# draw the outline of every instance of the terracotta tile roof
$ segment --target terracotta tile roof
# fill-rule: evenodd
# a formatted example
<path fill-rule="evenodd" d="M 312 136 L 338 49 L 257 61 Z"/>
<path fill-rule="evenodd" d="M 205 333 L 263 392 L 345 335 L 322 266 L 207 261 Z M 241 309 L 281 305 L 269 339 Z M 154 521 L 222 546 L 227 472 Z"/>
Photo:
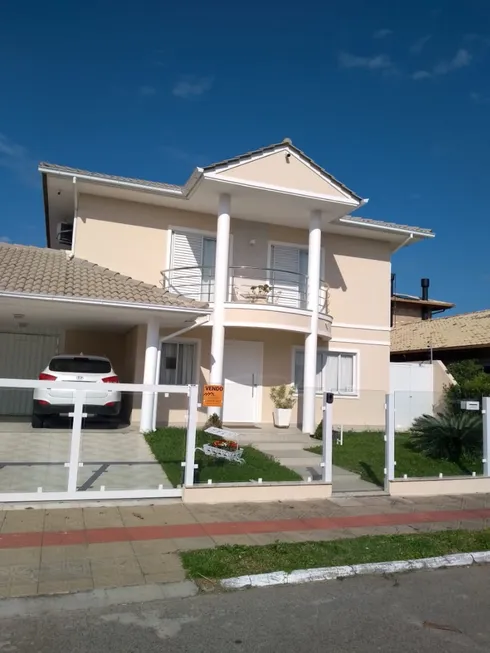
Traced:
<path fill-rule="evenodd" d="M 136 178 L 132 178 L 89 171 L 81 169 L 44 162 L 39 163 L 39 169 L 49 171 L 66 173 L 75 175 L 82 175 L 96 180 L 107 181 L 114 181 L 148 187 L 163 190 L 172 190 L 180 192 L 184 192 L 181 186 L 160 182 L 150 181 Z"/>
<path fill-rule="evenodd" d="M 76 258 L 69 259 L 68 251 L 0 243 L 0 295 L 4 292 L 13 292 L 42 295 L 122 302 L 146 305 L 166 306 L 201 309 L 206 307 L 206 304 L 189 299 L 181 295 L 173 294 L 159 287 L 136 280 L 82 259 Z"/>
<path fill-rule="evenodd" d="M 421 351 L 426 351 L 431 349 L 461 348 L 475 346 L 490 346 L 490 309 L 487 310 L 410 323 L 396 327 L 391 332 L 391 353 L 397 353 Z"/>
<path fill-rule="evenodd" d="M 255 156 L 272 152 L 277 149 L 287 147 L 309 163 L 315 169 L 349 194 L 359 201 L 363 199 L 355 193 L 320 166 L 312 159 L 301 150 L 294 145 L 290 139 L 286 138 L 282 142 L 273 144 L 235 156 L 204 167 L 204 172 L 209 172 L 218 168 L 246 161 Z"/>

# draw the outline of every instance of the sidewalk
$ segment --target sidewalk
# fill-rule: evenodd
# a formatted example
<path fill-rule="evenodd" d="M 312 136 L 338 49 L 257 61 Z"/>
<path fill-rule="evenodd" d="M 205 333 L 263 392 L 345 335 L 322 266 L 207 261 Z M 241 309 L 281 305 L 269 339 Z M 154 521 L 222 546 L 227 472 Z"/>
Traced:
<path fill-rule="evenodd" d="M 225 544 L 264 545 L 278 540 L 290 542 L 333 539 L 366 535 L 441 530 L 451 528 L 476 529 L 490 527 L 490 494 L 473 496 L 402 499 L 379 496 L 356 498 L 334 498 L 330 500 L 294 503 L 209 505 L 187 506 L 174 500 L 146 505 L 80 508 L 19 509 L 0 512 L 0 597 L 32 596 L 95 589 L 182 581 L 185 576 L 178 553 L 184 550 L 213 547 Z"/>

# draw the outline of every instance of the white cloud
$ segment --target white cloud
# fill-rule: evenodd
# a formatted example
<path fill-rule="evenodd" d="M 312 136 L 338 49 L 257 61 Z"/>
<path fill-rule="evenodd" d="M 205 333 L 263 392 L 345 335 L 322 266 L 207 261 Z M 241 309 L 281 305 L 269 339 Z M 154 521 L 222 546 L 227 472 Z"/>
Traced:
<path fill-rule="evenodd" d="M 465 49 L 462 48 L 458 50 L 453 58 L 449 60 L 443 60 L 433 66 L 430 70 L 418 70 L 411 75 L 412 79 L 419 80 L 437 76 L 445 75 L 449 73 L 463 68 L 469 66 L 472 60 L 472 55 Z"/>
<path fill-rule="evenodd" d="M 455 56 L 451 60 L 445 61 L 440 62 L 434 67 L 433 72 L 434 75 L 442 75 L 460 69 L 469 65 L 471 61 L 472 57 L 470 53 L 464 48 L 458 50 Z"/>
<path fill-rule="evenodd" d="M 33 161 L 26 148 L 14 142 L 0 132 L 0 167 L 10 171 L 24 183 L 29 186 L 38 186 L 38 179 L 35 162 Z"/>
<path fill-rule="evenodd" d="M 378 39 L 382 39 L 387 37 L 393 34 L 392 30 L 388 28 L 384 28 L 378 30 L 373 33 L 373 38 Z"/>
<path fill-rule="evenodd" d="M 138 90 L 140 95 L 144 97 L 150 97 L 155 95 L 156 94 L 156 90 L 153 86 L 143 85 Z"/>
<path fill-rule="evenodd" d="M 0 236 L 0 243 L 12 243 L 12 240 L 7 236 Z"/>
<path fill-rule="evenodd" d="M 189 77 L 184 77 L 176 83 L 172 91 L 173 95 L 182 98 L 187 99 L 200 96 L 210 90 L 214 81 L 212 77 L 201 77 L 187 76 Z"/>
<path fill-rule="evenodd" d="M 482 105 L 486 105 L 490 104 L 490 96 L 482 94 L 483 93 L 477 92 L 471 92 L 470 94 L 470 98 L 473 103 Z"/>
<path fill-rule="evenodd" d="M 426 79 L 432 77 L 431 73 L 425 70 L 419 70 L 415 72 L 411 75 L 411 76 L 413 80 L 417 80 Z"/>
<path fill-rule="evenodd" d="M 347 52 L 341 52 L 338 56 L 339 65 L 344 68 L 361 68 L 371 70 L 384 70 L 393 69 L 393 63 L 388 55 L 382 54 L 369 57 L 358 56 Z"/>
<path fill-rule="evenodd" d="M 412 55 L 418 55 L 420 54 L 431 37 L 431 35 L 427 35 L 423 37 L 422 37 L 417 40 L 410 46 L 409 51 Z"/>

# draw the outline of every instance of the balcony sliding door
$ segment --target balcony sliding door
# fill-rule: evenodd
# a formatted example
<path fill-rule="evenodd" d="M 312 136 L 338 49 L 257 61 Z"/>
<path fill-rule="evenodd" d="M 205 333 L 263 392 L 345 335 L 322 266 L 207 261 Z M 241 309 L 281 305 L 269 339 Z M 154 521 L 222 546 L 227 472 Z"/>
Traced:
<path fill-rule="evenodd" d="M 272 288 L 272 303 L 283 306 L 289 306 L 295 308 L 306 309 L 307 297 L 308 251 L 293 246 L 271 245 L 271 265 L 270 280 Z"/>
<path fill-rule="evenodd" d="M 172 233 L 171 254 L 170 291 L 201 301 L 210 302 L 214 301 L 214 274 L 216 243 L 216 239 L 197 233 L 176 231 Z"/>

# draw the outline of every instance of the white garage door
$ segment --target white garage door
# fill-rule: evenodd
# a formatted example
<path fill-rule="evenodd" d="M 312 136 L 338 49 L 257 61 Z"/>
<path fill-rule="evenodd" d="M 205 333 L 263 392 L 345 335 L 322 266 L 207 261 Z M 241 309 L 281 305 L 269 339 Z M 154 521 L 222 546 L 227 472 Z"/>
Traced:
<path fill-rule="evenodd" d="M 55 335 L 37 335 L 13 333 L 0 333 L 0 378 L 10 378 L 37 379 L 39 374 L 47 364 L 52 356 L 58 352 L 59 337 Z M 24 390 L 4 389 L 0 388 L 0 415 L 10 415 L 15 416 L 30 415 L 32 407 L 32 390 Z"/>
<path fill-rule="evenodd" d="M 424 414 L 432 414 L 434 401 L 433 390 L 433 368 L 431 363 L 390 363 L 390 391 L 394 394 L 395 410 L 395 427 L 399 430 L 405 430 L 411 427 L 414 419 Z"/>

